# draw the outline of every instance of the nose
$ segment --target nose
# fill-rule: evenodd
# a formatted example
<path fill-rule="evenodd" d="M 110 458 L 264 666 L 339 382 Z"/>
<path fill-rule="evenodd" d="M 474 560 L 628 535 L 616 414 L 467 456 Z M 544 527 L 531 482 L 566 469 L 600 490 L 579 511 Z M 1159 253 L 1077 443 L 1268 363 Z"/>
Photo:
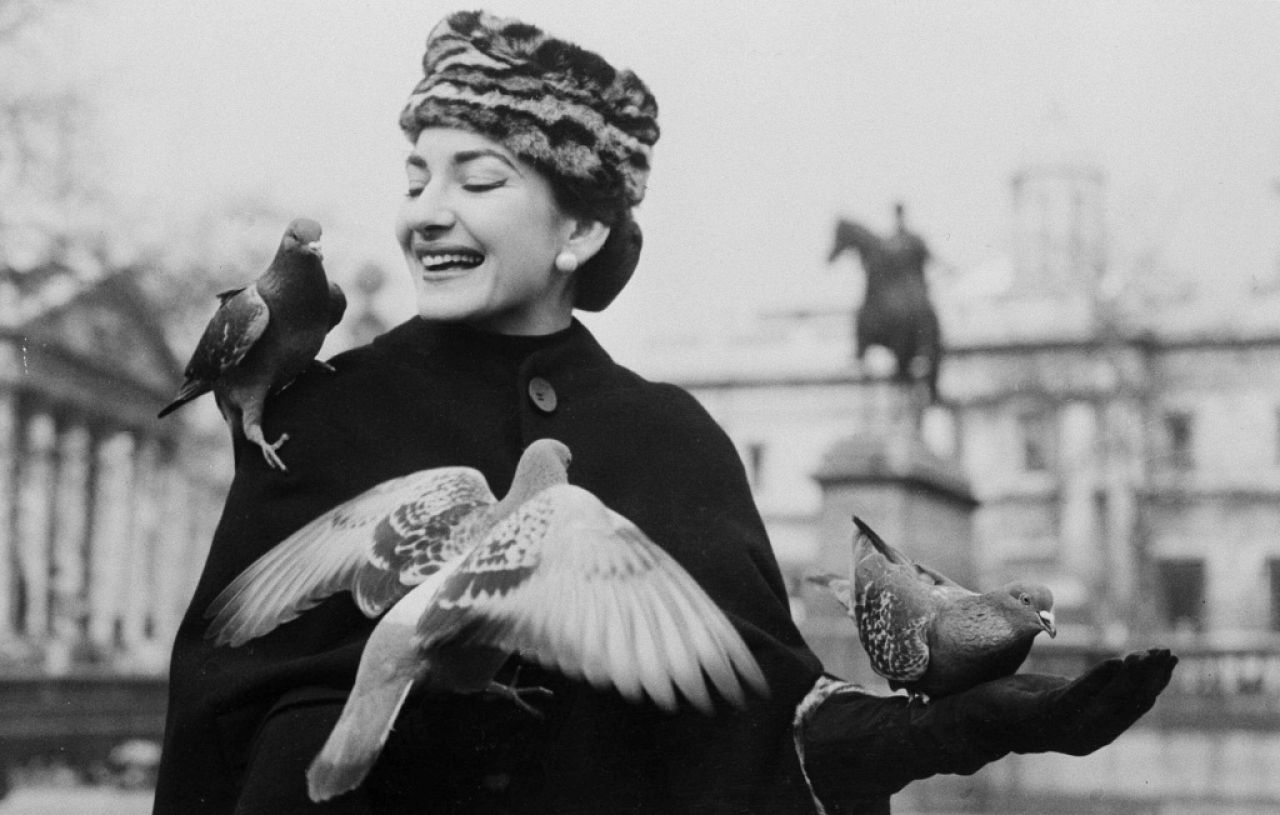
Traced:
<path fill-rule="evenodd" d="M 407 199 L 405 210 L 406 222 L 412 230 L 426 233 L 445 232 L 456 223 L 456 214 L 451 204 L 446 186 L 433 181 L 422 188 L 417 196 Z"/>

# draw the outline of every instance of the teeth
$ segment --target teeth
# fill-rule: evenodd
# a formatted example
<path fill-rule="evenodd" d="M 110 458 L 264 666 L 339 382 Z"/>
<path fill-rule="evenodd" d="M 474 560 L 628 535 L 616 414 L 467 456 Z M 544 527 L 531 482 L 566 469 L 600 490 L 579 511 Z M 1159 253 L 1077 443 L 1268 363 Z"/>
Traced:
<path fill-rule="evenodd" d="M 471 268 L 482 262 L 484 257 L 470 254 L 451 253 L 449 254 L 428 254 L 420 256 L 420 260 L 427 270 L 439 270 L 453 266 L 460 266 L 466 268 Z"/>

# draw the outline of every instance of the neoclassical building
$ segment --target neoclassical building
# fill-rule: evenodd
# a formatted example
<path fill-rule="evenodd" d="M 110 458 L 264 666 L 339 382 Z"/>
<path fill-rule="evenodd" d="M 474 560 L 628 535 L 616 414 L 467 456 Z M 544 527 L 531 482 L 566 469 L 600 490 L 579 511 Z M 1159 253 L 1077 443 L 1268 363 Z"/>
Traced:
<path fill-rule="evenodd" d="M 0 276 L 0 675 L 34 672 L 49 676 L 101 673 L 163 675 L 176 625 L 188 599 L 216 519 L 227 471 L 213 451 L 184 432 L 183 419 L 158 421 L 155 415 L 181 379 L 181 369 L 130 270 L 113 273 L 87 284 L 62 266 L 47 267 Z"/>

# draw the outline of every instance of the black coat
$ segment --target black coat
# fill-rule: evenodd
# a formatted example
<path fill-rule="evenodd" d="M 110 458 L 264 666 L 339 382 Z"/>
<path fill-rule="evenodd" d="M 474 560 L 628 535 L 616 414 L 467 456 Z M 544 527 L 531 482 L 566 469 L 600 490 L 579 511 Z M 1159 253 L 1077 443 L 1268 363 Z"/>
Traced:
<path fill-rule="evenodd" d="M 290 472 L 269 471 L 256 448 L 237 442 L 235 478 L 203 572 L 173 651 L 169 714 L 155 808 L 162 815 L 232 812 L 254 735 L 270 714 L 313 706 L 336 712 L 353 680 L 362 645 L 372 627 L 344 592 L 262 638 L 239 648 L 215 647 L 203 639 L 207 604 L 242 569 L 305 522 L 378 482 L 416 469 L 465 464 L 484 472 L 497 496 L 506 492 L 523 447 L 539 437 L 557 437 L 572 449 L 570 481 L 593 492 L 670 552 L 727 612 L 757 657 L 773 691 L 741 713 L 721 704 L 713 718 L 690 711 L 671 716 L 528 665 L 519 682 L 546 685 L 556 692 L 541 722 L 507 704 L 457 695 L 411 699 L 394 730 L 387 753 L 412 757 L 388 762 L 412 768 L 424 812 L 813 812 L 790 737 L 795 707 L 819 675 L 820 667 L 790 619 L 785 589 L 736 452 L 726 435 L 691 396 L 675 386 L 651 383 L 613 362 L 580 323 L 547 338 L 504 337 L 413 319 L 366 346 L 334 358 L 335 373 L 308 372 L 269 403 L 265 427 L 268 439 L 286 431 L 291 439 L 280 450 Z M 547 383 L 555 402 L 529 394 L 535 377 Z M 376 771 L 369 784 L 397 785 L 392 771 Z"/>

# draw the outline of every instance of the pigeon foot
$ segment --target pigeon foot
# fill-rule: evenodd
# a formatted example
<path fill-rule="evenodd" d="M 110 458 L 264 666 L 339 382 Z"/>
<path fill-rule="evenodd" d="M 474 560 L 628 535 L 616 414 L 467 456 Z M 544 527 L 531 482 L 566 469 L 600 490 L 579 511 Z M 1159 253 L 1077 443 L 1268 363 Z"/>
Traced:
<path fill-rule="evenodd" d="M 267 463 L 272 468 L 287 472 L 287 468 L 276 451 L 290 438 L 287 433 L 283 434 L 273 443 L 267 442 L 259 427 L 251 427 L 246 432 L 247 439 L 260 447 Z"/>
<path fill-rule="evenodd" d="M 508 700 L 538 719 L 544 719 L 546 715 L 523 698 L 525 696 L 535 696 L 548 698 L 554 695 L 550 689 L 541 686 L 523 687 L 517 687 L 520 669 L 518 666 L 509 685 L 491 681 L 486 688 L 485 692 Z"/>

